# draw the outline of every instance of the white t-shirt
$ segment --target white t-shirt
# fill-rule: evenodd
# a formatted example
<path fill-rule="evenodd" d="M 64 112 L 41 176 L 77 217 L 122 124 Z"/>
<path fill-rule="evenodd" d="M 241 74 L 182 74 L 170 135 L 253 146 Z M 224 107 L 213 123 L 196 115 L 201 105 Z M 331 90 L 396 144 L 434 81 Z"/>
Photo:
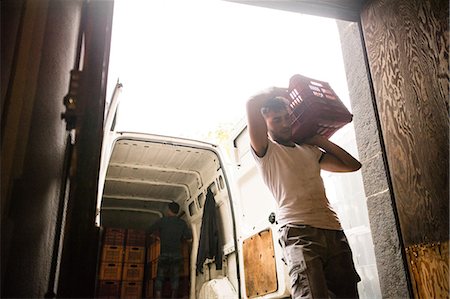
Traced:
<path fill-rule="evenodd" d="M 296 145 L 295 147 L 283 146 L 269 139 L 267 151 L 263 157 L 258 157 L 252 149 L 252 152 L 264 181 L 273 195 L 278 205 L 277 221 L 280 227 L 286 224 L 300 224 L 309 225 L 317 228 L 341 230 L 341 225 L 336 213 L 332 209 L 326 196 L 323 181 L 320 175 L 320 167 L 319 162 L 322 152 L 318 147 L 309 145 Z"/>

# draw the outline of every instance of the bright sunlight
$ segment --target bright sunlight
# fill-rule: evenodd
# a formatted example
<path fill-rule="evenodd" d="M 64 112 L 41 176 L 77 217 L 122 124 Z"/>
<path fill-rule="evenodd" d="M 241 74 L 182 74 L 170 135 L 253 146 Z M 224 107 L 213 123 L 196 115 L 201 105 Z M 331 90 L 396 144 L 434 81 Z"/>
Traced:
<path fill-rule="evenodd" d="M 141 1 L 115 0 L 107 102 L 118 79 L 124 86 L 118 113 L 117 130 L 142 132 L 198 139 L 205 139 L 209 133 L 224 125 L 229 127 L 243 120 L 245 111 L 245 101 L 254 94 L 271 86 L 287 86 L 290 77 L 297 73 L 329 82 L 346 106 L 350 107 L 339 38 L 335 20 L 217 0 L 145 0 Z"/>

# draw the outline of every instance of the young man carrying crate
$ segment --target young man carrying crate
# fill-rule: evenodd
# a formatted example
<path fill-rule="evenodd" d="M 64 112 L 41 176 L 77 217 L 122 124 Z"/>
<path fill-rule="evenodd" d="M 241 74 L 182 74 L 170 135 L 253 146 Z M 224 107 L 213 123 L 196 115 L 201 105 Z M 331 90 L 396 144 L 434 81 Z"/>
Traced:
<path fill-rule="evenodd" d="M 292 298 L 326 298 L 330 297 L 345 298 L 358 298 L 357 282 L 361 280 L 355 269 L 351 250 L 336 213 L 332 210 L 328 201 L 320 174 L 320 169 L 336 172 L 351 172 L 359 169 L 362 165 L 347 152 L 324 137 L 317 135 L 313 136 L 300 145 L 294 142 L 292 136 L 292 127 L 287 88 L 272 88 L 249 99 L 247 103 L 247 118 L 252 152 L 263 180 L 272 193 L 277 203 L 277 220 L 279 227 L 279 239 L 291 279 L 291 290 Z"/>

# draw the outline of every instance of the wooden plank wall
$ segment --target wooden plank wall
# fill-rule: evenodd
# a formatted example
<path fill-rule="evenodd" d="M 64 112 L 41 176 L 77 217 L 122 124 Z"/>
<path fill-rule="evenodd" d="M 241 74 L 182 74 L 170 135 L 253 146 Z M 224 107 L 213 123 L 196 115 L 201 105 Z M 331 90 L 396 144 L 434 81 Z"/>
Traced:
<path fill-rule="evenodd" d="M 448 299 L 448 238 L 449 234 L 448 139 L 449 83 L 448 40 L 448 1 L 438 0 L 376 0 L 368 2 L 361 14 L 361 19 L 368 57 L 380 119 L 397 209 L 415 296 L 422 298 L 435 298 L 441 291 Z M 426 269 L 433 269 L 433 275 L 428 275 Z"/>

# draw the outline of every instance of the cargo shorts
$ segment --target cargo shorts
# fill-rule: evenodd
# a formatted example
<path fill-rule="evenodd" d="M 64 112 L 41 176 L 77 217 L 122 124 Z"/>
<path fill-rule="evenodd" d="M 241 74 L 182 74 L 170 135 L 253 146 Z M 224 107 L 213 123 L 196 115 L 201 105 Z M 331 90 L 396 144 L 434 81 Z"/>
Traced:
<path fill-rule="evenodd" d="M 182 261 L 182 257 L 178 255 L 167 254 L 163 254 L 159 256 L 157 268 L 157 273 L 155 283 L 155 291 L 161 291 L 165 278 L 168 277 L 170 278 L 172 292 L 177 292 L 179 285 L 179 273 Z"/>
<path fill-rule="evenodd" d="M 357 283 L 361 280 L 355 268 L 352 257 L 352 253 L 347 239 L 343 231 L 339 230 L 334 230 L 322 229 L 304 225 L 299 225 L 289 224 L 280 228 L 279 242 L 283 250 L 284 260 L 288 267 L 290 279 L 291 294 L 292 298 L 358 298 Z"/>

